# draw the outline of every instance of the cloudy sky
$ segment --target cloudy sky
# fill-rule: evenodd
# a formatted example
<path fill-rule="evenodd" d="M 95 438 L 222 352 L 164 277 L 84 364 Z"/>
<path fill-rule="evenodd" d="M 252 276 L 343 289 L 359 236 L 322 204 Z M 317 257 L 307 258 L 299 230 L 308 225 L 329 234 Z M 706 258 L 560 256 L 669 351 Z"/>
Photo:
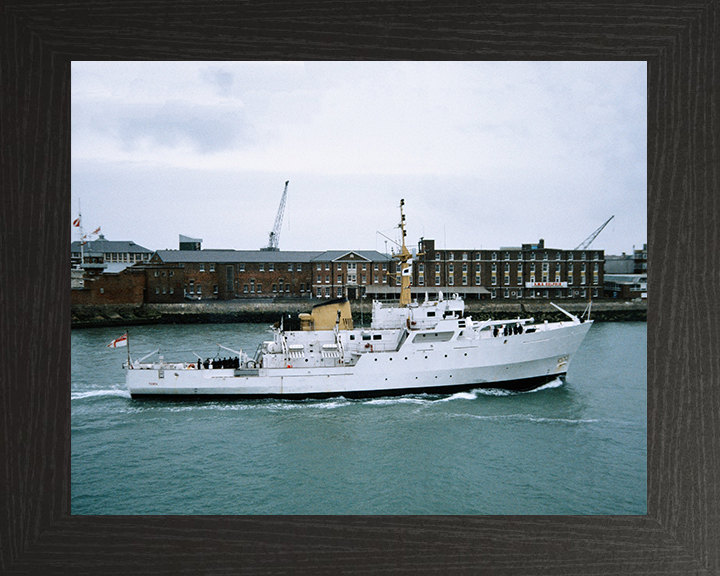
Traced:
<path fill-rule="evenodd" d="M 108 240 L 131 240 L 150 249 L 177 249 L 179 234 L 203 239 L 203 248 L 257 249 L 267 244 L 286 180 L 290 181 L 280 241 L 281 250 L 390 249 L 398 235 L 399 199 L 405 198 L 409 247 L 422 237 L 435 239 L 437 248 L 497 248 L 544 240 L 549 248 L 573 249 L 614 215 L 592 246 L 612 254 L 629 252 L 647 242 L 647 79 L 645 62 L 73 62 L 72 67 L 72 217 L 81 208 L 85 233 L 99 228 Z"/>

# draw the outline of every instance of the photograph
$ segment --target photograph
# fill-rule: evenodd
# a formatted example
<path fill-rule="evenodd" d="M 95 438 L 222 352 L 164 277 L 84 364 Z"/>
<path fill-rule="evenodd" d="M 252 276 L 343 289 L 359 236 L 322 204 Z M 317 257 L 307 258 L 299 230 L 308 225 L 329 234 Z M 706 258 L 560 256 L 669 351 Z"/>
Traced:
<path fill-rule="evenodd" d="M 644 60 L 588 60 L 538 61 L 72 61 L 70 79 L 70 506 L 72 516 L 644 516 L 648 514 L 648 65 Z"/>

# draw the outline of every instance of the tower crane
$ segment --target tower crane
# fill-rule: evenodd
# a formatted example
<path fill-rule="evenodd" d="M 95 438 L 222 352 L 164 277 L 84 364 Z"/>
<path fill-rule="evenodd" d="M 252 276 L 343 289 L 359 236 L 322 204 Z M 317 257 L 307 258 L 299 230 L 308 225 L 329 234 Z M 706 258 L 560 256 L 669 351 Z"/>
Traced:
<path fill-rule="evenodd" d="M 269 234 L 269 241 L 267 246 L 260 249 L 263 251 L 279 251 L 279 237 L 281 229 L 286 200 L 289 181 L 286 181 L 273 229 Z"/>
<path fill-rule="evenodd" d="M 573 250 L 579 250 L 588 248 L 589 246 L 604 228 L 614 217 L 613 215 L 579 245 Z"/>

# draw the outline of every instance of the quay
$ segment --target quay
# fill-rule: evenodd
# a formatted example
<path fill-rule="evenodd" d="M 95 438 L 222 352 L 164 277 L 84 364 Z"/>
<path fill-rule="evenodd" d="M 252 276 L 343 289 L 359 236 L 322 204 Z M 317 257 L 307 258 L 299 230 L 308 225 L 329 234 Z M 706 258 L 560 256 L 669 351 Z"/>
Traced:
<path fill-rule="evenodd" d="M 303 298 L 291 299 L 275 299 L 269 298 L 265 300 L 201 301 L 178 303 L 112 304 L 96 305 L 72 305 L 71 328 L 160 324 L 246 323 L 275 323 L 284 314 L 294 315 L 308 311 L 323 300 Z M 537 321 L 561 320 L 562 314 L 552 307 L 549 300 L 526 300 L 519 301 L 490 301 L 486 300 L 466 301 L 466 312 L 476 320 L 493 319 L 509 319 L 532 316 Z M 647 299 L 633 301 L 604 299 L 592 301 L 591 317 L 597 321 L 647 321 Z M 353 319 L 359 326 L 362 319 L 366 325 L 370 323 L 372 302 L 368 300 L 352 301 Z M 575 315 L 581 315 L 587 306 L 587 301 L 569 301 L 565 299 L 556 302 Z"/>

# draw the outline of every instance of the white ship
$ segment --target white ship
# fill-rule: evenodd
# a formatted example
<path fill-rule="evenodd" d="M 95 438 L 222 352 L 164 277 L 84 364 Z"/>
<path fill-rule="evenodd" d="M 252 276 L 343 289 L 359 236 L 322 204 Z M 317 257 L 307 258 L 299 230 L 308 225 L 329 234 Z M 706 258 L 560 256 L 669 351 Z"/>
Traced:
<path fill-rule="evenodd" d="M 475 321 L 465 314 L 463 301 L 456 295 L 432 301 L 410 302 L 410 254 L 405 245 L 405 228 L 401 202 L 402 249 L 396 257 L 401 263 L 402 288 L 398 307 L 374 301 L 370 328 L 354 328 L 349 302 L 343 298 L 315 305 L 310 314 L 301 314 L 291 322 L 282 321 L 273 330 L 273 339 L 262 343 L 253 358 L 238 350 L 236 357 L 219 365 L 197 362 L 169 362 L 161 356 L 154 362 L 128 361 L 125 365 L 127 387 L 132 397 L 155 396 L 233 396 L 241 398 L 322 398 L 340 396 L 351 398 L 421 393 L 446 394 L 477 388 L 497 388 L 513 390 L 529 390 L 566 375 L 572 357 L 581 344 L 592 323 L 590 319 L 583 320 L 554 305 L 569 318 L 564 321 L 535 323 L 533 318 Z"/>

